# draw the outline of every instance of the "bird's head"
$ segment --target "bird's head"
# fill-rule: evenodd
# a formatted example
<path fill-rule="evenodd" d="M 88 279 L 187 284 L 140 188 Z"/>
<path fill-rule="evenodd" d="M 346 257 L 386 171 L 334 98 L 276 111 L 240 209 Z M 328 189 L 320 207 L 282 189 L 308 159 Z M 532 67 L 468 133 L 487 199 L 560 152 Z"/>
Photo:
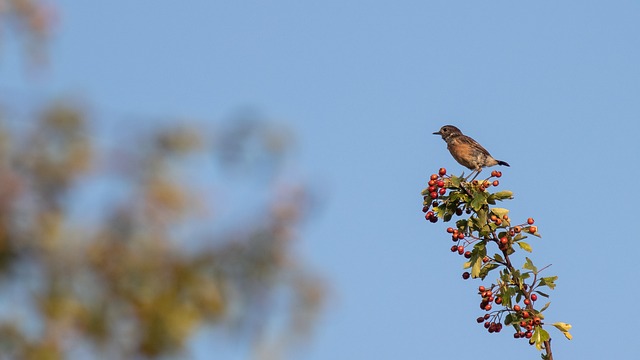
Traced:
<path fill-rule="evenodd" d="M 452 125 L 445 125 L 437 132 L 432 133 L 435 135 L 441 135 L 443 139 L 443 140 L 447 141 L 449 138 L 454 137 L 460 135 L 462 135 L 462 132 L 456 127 Z"/>

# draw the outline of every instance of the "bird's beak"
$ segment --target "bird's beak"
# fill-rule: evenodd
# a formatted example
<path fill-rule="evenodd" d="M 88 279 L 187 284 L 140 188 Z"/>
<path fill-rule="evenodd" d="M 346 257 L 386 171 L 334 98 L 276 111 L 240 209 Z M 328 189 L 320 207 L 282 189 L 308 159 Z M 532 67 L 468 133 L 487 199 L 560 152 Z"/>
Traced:
<path fill-rule="evenodd" d="M 434 132 L 433 135 L 441 135 L 441 133 L 439 130 L 438 132 Z"/>

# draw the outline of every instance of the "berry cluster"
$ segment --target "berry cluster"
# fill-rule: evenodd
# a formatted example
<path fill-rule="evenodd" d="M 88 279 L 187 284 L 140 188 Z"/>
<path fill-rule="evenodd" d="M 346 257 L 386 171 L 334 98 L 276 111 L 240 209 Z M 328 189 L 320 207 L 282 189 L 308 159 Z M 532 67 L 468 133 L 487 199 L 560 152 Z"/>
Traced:
<path fill-rule="evenodd" d="M 480 308 L 488 313 L 481 316 L 476 319 L 477 323 L 483 323 L 485 328 L 490 333 L 499 333 L 502 329 L 503 325 L 502 316 L 508 314 L 509 319 L 504 321 L 505 325 L 513 325 L 516 330 L 514 334 L 514 338 L 522 338 L 531 339 L 535 327 L 543 325 L 542 319 L 533 308 L 533 304 L 538 298 L 536 294 L 531 294 L 529 298 L 524 300 L 525 309 L 517 304 L 510 308 L 508 307 L 503 310 L 500 310 L 489 313 L 492 309 L 492 303 L 499 305 L 503 304 L 503 298 L 501 293 L 494 294 L 497 285 L 493 285 L 488 289 L 481 285 L 478 289 L 478 293 L 481 297 Z M 528 286 L 524 285 L 525 289 Z"/>
<path fill-rule="evenodd" d="M 435 208 L 438 204 L 438 197 L 446 194 L 446 182 L 448 178 L 446 175 L 446 168 L 440 168 L 438 174 L 432 174 L 428 183 L 428 188 L 424 190 L 426 193 L 423 197 L 424 202 L 423 205 L 423 212 L 427 214 L 425 214 L 425 219 L 433 223 L 437 222 L 438 218 L 434 211 L 429 211 L 429 207 L 431 204 Z"/>

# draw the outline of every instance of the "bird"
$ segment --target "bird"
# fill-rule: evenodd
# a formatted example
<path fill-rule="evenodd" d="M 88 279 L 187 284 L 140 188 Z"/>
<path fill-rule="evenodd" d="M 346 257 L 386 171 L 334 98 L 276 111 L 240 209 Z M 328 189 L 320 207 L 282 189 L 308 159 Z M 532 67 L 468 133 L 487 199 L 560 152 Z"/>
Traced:
<path fill-rule="evenodd" d="M 472 180 L 476 178 L 482 170 L 483 167 L 489 167 L 497 165 L 506 166 L 510 166 L 507 162 L 493 158 L 489 152 L 476 141 L 472 138 L 463 134 L 460 129 L 452 125 L 446 125 L 441 127 L 439 131 L 432 133 L 435 135 L 441 135 L 442 139 L 447 143 L 447 148 L 455 160 L 462 165 L 473 171 L 469 176 L 475 172 L 476 173 Z"/>

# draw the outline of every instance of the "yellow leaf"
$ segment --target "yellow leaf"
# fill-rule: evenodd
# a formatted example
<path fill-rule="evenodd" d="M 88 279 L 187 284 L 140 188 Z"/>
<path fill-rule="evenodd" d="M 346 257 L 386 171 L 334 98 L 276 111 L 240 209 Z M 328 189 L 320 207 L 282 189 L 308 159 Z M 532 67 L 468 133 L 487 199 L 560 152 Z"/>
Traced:
<path fill-rule="evenodd" d="M 572 339 L 572 335 L 567 331 L 572 328 L 572 325 L 562 322 L 557 322 L 553 324 L 552 325 L 562 332 L 568 340 L 571 340 Z"/>
<path fill-rule="evenodd" d="M 565 332 L 571 329 L 573 327 L 570 324 L 562 322 L 557 322 L 551 325 L 555 326 L 558 329 L 563 332 Z"/>

